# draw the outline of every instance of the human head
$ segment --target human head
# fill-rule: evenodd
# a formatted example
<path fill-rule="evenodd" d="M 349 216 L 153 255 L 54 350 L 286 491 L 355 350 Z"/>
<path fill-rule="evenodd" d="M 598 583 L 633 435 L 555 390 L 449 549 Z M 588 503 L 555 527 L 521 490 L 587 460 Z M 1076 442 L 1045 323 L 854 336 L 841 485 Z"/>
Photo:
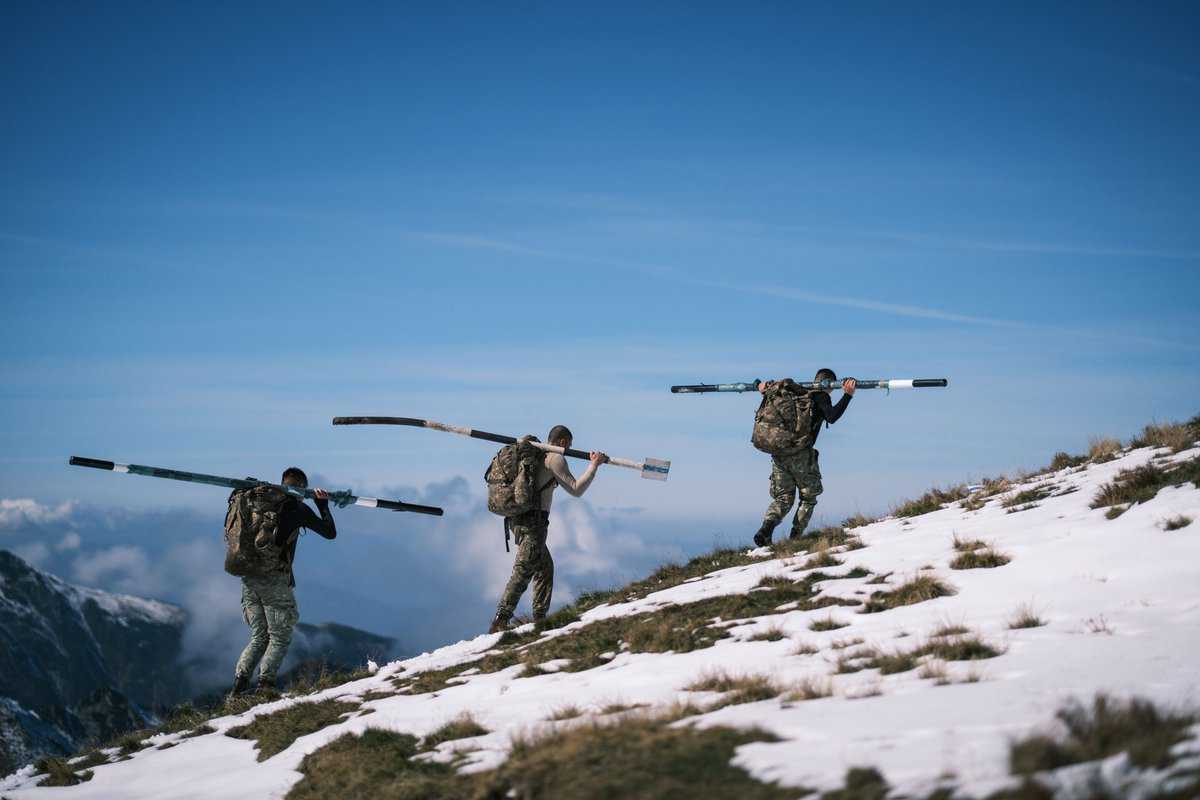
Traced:
<path fill-rule="evenodd" d="M 550 431 L 547 438 L 549 444 L 561 447 L 570 447 L 573 440 L 573 435 L 569 428 L 564 425 L 555 425 Z"/>
<path fill-rule="evenodd" d="M 292 466 L 286 469 L 282 474 L 281 483 L 285 485 L 295 486 L 301 488 L 306 488 L 308 484 L 308 480 L 304 471 L 297 467 Z"/>
<path fill-rule="evenodd" d="M 828 380 L 832 383 L 836 383 L 837 377 L 833 370 L 826 368 L 821 368 L 815 373 L 814 381 L 819 382 L 824 380 Z"/>

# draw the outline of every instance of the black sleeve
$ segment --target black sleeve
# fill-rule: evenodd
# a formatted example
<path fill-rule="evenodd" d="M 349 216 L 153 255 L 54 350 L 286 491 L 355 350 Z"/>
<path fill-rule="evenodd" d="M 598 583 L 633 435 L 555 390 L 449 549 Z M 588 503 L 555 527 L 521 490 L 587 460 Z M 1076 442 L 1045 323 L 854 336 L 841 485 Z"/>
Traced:
<path fill-rule="evenodd" d="M 307 528 L 328 539 L 336 538 L 336 526 L 327 501 L 317 500 L 315 501 L 321 513 L 319 517 L 309 506 L 297 500 L 285 504 L 280 514 L 280 523 L 277 530 L 276 544 L 282 547 L 298 528 Z"/>
<path fill-rule="evenodd" d="M 843 393 L 837 404 L 833 404 L 826 393 L 821 392 L 816 394 L 814 400 L 814 404 L 819 415 L 822 420 L 831 425 L 838 421 L 841 417 L 850 403 L 851 395 Z"/>

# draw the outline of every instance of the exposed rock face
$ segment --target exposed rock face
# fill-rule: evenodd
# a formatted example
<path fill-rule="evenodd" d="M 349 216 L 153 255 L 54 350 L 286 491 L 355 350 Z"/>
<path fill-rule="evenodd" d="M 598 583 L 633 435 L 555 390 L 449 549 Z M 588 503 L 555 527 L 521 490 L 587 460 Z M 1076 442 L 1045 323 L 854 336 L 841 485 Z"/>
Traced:
<path fill-rule="evenodd" d="M 177 606 L 153 600 L 78 587 L 41 572 L 8 551 L 0 550 L 0 777 L 43 755 L 65 755 L 148 724 L 151 714 L 193 698 L 202 687 L 192 685 L 181 655 L 186 613 Z M 340 624 L 299 624 L 285 666 L 326 664 L 335 669 L 362 666 L 369 657 L 383 663 L 395 650 L 395 641 Z"/>
<path fill-rule="evenodd" d="M 185 615 L 182 609 L 163 602 L 75 587 L 55 577 L 40 572 L 8 551 L 0 551 L 0 693 L 37 712 L 54 706 L 75 707 L 100 689 L 115 689 L 139 706 L 148 707 L 176 703 L 191 691 L 185 675 L 178 667 Z"/>

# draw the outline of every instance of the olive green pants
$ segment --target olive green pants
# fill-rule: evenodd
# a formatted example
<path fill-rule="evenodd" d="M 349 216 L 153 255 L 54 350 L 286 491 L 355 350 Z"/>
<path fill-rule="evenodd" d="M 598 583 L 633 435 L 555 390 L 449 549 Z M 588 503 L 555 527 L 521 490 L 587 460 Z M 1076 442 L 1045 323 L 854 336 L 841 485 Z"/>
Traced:
<path fill-rule="evenodd" d="M 531 512 L 509 519 L 509 527 L 518 545 L 511 575 L 497 608 L 497 617 L 505 621 L 511 618 L 520 599 L 532 580 L 533 586 L 532 606 L 534 618 L 539 619 L 545 616 L 551 603 L 554 573 L 554 563 L 546 543 L 548 532 L 548 516 L 543 512 Z"/>
<path fill-rule="evenodd" d="M 801 536 L 809 524 L 819 496 L 823 490 L 818 450 L 810 448 L 793 453 L 774 456 L 769 488 L 772 499 L 763 520 L 763 528 L 773 530 L 789 512 L 799 492 L 800 501 L 792 525 L 791 536 Z"/>
<path fill-rule="evenodd" d="M 284 658 L 291 641 L 294 628 L 299 619 L 297 603 L 286 572 L 264 577 L 246 577 L 242 579 L 242 599 L 243 618 L 250 628 L 251 636 L 237 663 L 236 676 L 251 677 L 256 666 L 260 669 L 259 684 L 273 685 L 278 669 Z"/>

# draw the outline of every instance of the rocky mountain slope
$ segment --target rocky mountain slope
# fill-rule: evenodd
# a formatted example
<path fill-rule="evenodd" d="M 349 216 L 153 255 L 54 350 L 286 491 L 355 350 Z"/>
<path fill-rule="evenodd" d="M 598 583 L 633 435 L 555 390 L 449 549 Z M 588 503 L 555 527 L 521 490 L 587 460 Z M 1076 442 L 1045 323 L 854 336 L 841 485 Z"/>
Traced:
<path fill-rule="evenodd" d="M 763 797 L 883 798 L 1200 797 L 1200 726 L 1195 711 L 1200 634 L 1200 456 L 1193 427 L 1188 442 L 1153 442 L 1076 459 L 1062 455 L 1042 474 L 932 492 L 879 521 L 853 519 L 813 540 L 768 548 L 716 551 L 611 592 L 593 594 L 554 614 L 546 625 L 476 638 L 380 667 L 334 689 L 233 709 L 194 728 L 157 733 L 125 749 L 92 754 L 84 761 L 28 767 L 0 782 L 4 798 L 203 798 L 365 796 L 441 798 Z"/>
<path fill-rule="evenodd" d="M 190 681 L 182 646 L 186 616 L 183 609 L 168 603 L 74 586 L 56 577 L 41 572 L 8 551 L 0 550 L 0 770 L 6 773 L 38 757 L 74 753 L 87 743 L 103 741 L 153 722 L 157 711 L 168 709 L 206 689 Z M 361 665 L 369 658 L 384 659 L 394 651 L 395 641 L 340 624 L 299 624 L 284 668 L 294 673 L 329 666 L 346 668 Z"/>

